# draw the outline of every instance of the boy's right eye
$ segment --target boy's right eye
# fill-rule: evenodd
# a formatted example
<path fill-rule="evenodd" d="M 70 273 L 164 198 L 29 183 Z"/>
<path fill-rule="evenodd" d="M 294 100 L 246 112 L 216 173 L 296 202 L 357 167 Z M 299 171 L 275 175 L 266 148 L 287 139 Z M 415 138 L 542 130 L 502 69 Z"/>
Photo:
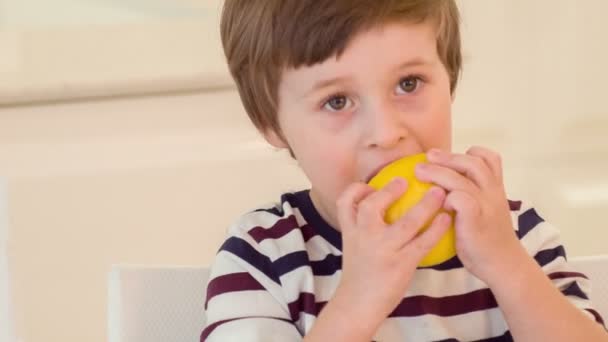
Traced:
<path fill-rule="evenodd" d="M 323 108 L 330 111 L 335 112 L 343 110 L 349 105 L 350 105 L 350 101 L 346 96 L 342 95 L 335 95 L 330 98 L 324 103 Z"/>

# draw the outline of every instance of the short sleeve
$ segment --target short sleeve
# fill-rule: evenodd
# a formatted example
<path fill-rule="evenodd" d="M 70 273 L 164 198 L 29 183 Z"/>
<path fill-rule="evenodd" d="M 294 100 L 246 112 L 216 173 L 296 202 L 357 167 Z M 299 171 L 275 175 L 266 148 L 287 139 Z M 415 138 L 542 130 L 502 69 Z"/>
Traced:
<path fill-rule="evenodd" d="M 200 342 L 259 342 L 281 342 L 302 341 L 302 335 L 292 320 L 283 293 L 279 278 L 273 272 L 271 260 L 256 243 L 248 238 L 245 233 L 240 236 L 232 236 L 226 240 L 217 255 L 211 269 L 211 274 L 207 289 L 207 297 L 205 303 L 207 322 L 200 338 Z"/>
<path fill-rule="evenodd" d="M 605 326 L 604 320 L 597 310 L 595 310 L 589 296 L 591 285 L 590 281 L 586 275 L 578 271 L 568 262 L 567 258 L 566 251 L 561 241 L 559 230 L 549 223 L 543 220 L 534 208 L 527 208 L 520 211 L 516 217 L 518 229 L 517 233 L 521 241 L 526 248 L 528 252 L 542 268 L 545 273 L 565 297 L 574 305 L 585 313 L 588 317 Z"/>

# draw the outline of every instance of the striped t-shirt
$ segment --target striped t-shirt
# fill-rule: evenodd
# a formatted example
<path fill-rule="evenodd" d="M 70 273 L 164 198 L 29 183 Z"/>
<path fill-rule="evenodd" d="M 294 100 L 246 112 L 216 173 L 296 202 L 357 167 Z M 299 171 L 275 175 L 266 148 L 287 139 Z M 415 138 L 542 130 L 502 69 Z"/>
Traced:
<path fill-rule="evenodd" d="M 300 341 L 311 328 L 323 307 L 332 297 L 340 281 L 341 271 L 342 241 L 340 233 L 326 222 L 316 210 L 307 191 L 283 194 L 279 205 L 247 213 L 230 228 L 228 238 L 220 249 L 212 267 L 206 302 L 207 325 L 201 335 L 200 341 L 279 342 Z M 466 270 L 458 258 L 454 257 L 438 266 L 417 269 L 402 301 L 382 324 L 374 337 L 374 341 L 513 341 L 509 329 L 493 295 L 487 285 Z M 549 278 L 572 303 L 598 322 L 603 324 L 602 318 L 592 307 L 587 295 L 590 283 L 587 278 L 569 267 L 557 230 L 541 218 L 534 209 L 519 202 L 509 201 L 514 228 L 522 244 L 541 266 Z"/>

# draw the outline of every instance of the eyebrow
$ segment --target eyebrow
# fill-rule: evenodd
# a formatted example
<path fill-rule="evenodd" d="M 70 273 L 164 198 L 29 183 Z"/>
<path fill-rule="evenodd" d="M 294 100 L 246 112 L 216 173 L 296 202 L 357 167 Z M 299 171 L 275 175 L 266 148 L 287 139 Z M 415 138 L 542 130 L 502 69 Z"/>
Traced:
<path fill-rule="evenodd" d="M 313 87 L 307 92 L 307 96 L 313 94 L 324 88 L 326 88 L 336 84 L 345 83 L 347 82 L 352 78 L 348 77 L 337 77 L 328 79 L 320 80 L 314 83 Z M 421 58 L 416 58 L 403 63 L 394 68 L 393 70 L 396 71 L 418 66 L 429 65 L 431 63 Z"/>

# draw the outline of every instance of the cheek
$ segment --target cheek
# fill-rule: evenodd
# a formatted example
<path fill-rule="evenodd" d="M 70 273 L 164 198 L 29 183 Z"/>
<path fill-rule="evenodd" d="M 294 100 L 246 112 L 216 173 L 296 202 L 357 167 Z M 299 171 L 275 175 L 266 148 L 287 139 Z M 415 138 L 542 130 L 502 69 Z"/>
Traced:
<path fill-rule="evenodd" d="M 425 101 L 418 105 L 418 111 L 407 116 L 411 119 L 410 123 L 412 132 L 421 140 L 424 146 L 431 146 L 451 150 L 452 131 L 451 112 L 451 102 L 447 100 L 442 99 L 433 101 Z"/>
<path fill-rule="evenodd" d="M 452 128 L 451 109 L 449 104 L 443 108 L 439 108 L 435 115 L 435 119 L 430 128 L 431 132 L 431 138 L 435 140 L 436 145 L 448 150 L 451 150 L 452 136 Z"/>
<path fill-rule="evenodd" d="M 313 184 L 324 187 L 327 192 L 335 193 L 345 186 L 343 184 L 348 184 L 354 180 L 356 176 L 355 160 L 354 160 L 352 147 L 342 145 L 339 139 L 332 139 L 326 143 L 322 143 L 309 141 L 306 147 L 307 159 L 303 160 L 301 166 L 307 168 L 307 172 Z"/>

